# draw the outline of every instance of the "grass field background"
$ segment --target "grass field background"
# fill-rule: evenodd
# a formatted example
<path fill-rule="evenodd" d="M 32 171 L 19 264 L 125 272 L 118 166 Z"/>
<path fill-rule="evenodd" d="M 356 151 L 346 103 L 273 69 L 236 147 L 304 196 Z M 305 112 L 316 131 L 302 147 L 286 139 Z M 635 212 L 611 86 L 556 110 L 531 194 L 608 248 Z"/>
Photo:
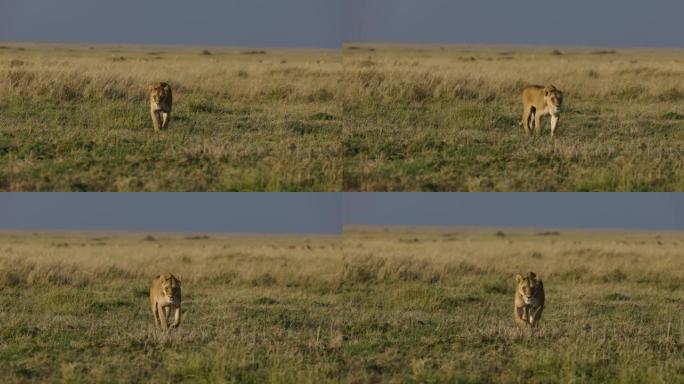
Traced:
<path fill-rule="evenodd" d="M 350 227 L 345 228 L 344 237 L 133 233 L 1 232 L 0 239 L 0 365 L 4 382 L 171 382 L 394 382 L 529 383 L 580 382 L 609 383 L 684 382 L 684 325 L 680 311 L 684 297 L 684 235 L 680 232 L 631 232 L 507 229 Z M 148 297 L 150 280 L 164 270 L 181 276 L 184 318 L 180 328 L 165 337 L 154 328 Z M 545 283 L 547 301 L 540 327 L 533 332 L 517 330 L 512 319 L 515 274 L 536 271 Z"/>
<path fill-rule="evenodd" d="M 349 43 L 344 47 L 343 58 L 345 83 L 343 109 L 344 190 L 379 191 L 681 191 L 684 187 L 684 50 L 567 48 L 510 46 L 404 46 Z M 522 112 L 520 97 L 523 87 L 529 84 L 554 84 L 566 94 L 556 139 L 550 138 L 548 117 L 543 120 L 544 130 L 540 136 L 527 137 L 519 125 Z"/>
<path fill-rule="evenodd" d="M 405 46 L 348 44 L 343 51 L 263 49 L 207 47 L 98 46 L 15 44 L 0 44 L 0 188 L 4 190 L 193 191 L 405 191 L 676 191 L 684 188 L 684 52 L 663 50 L 473 46 Z M 547 118 L 542 135 L 527 138 L 520 127 L 520 90 L 529 83 L 554 84 L 567 95 L 556 139 L 549 137 Z M 170 81 L 174 91 L 174 110 L 170 129 L 159 133 L 152 132 L 145 86 L 156 81 Z"/>
<path fill-rule="evenodd" d="M 339 51 L 204 47 L 2 44 L 0 51 L 0 189 L 15 191 L 219 191 L 247 190 L 270 191 L 339 191 L 342 183 L 339 96 L 341 61 Z M 152 130 L 146 86 L 157 81 L 168 81 L 173 88 L 174 104 L 169 130 L 156 133 Z"/>
<path fill-rule="evenodd" d="M 342 263 L 340 237 L 248 236 L 85 233 L 5 233 L 0 234 L 0 325 L 0 366 L 4 383 L 19 382 L 238 382 L 243 383 L 332 381 L 345 374 L 341 364 L 344 317 L 339 311 L 344 307 L 343 297 L 335 294 Z M 155 329 L 149 303 L 149 289 L 152 279 L 162 271 L 169 271 L 181 276 L 183 320 L 179 329 L 165 337 Z"/>
<path fill-rule="evenodd" d="M 488 382 L 531 383 L 665 383 L 684 382 L 684 324 L 681 308 L 684 297 L 684 234 L 680 232 L 637 232 L 529 230 L 523 229 L 407 228 L 349 227 L 344 232 L 344 284 L 350 307 L 347 316 L 358 335 L 351 336 L 348 347 L 357 356 L 363 356 L 361 367 L 368 381 L 484 383 Z M 513 323 L 513 301 L 516 274 L 534 271 L 544 280 L 546 303 L 540 327 L 533 332 L 519 331 Z"/>

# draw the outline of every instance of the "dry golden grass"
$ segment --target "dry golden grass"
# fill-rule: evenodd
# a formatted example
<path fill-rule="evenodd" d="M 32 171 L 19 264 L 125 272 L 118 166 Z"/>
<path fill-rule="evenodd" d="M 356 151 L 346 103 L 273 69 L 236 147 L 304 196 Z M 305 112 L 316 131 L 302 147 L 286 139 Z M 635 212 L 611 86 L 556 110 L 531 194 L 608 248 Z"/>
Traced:
<path fill-rule="evenodd" d="M 680 308 L 684 300 L 684 232 L 630 232 L 523 229 L 409 228 L 347 227 L 344 233 L 344 284 L 351 299 L 347 310 L 351 328 L 360 331 L 349 339 L 347 348 L 355 350 L 360 371 L 356 374 L 368 381 L 413 382 L 540 382 L 593 382 L 597 383 L 680 382 L 684 379 L 684 324 Z M 534 270 L 543 280 L 546 292 L 546 306 L 539 329 L 533 332 L 517 330 L 513 320 L 515 274 Z"/>
<path fill-rule="evenodd" d="M 174 381 L 207 382 L 313 382 L 330 381 L 342 374 L 339 362 L 343 317 L 338 313 L 342 298 L 334 294 L 341 267 L 341 244 L 338 236 L 251 236 L 96 233 L 42 233 L 2 232 L 0 236 L 0 324 L 0 366 L 4 382 L 163 382 Z M 183 321 L 179 329 L 166 337 L 154 328 L 149 302 L 149 287 L 152 279 L 162 271 L 170 271 L 181 276 L 183 293 Z"/>
<path fill-rule="evenodd" d="M 0 232 L 0 355 L 3 382 L 72 381 L 112 381 L 269 382 L 593 382 L 597 383 L 680 382 L 684 379 L 684 324 L 680 313 L 684 297 L 684 232 L 632 232 L 507 229 L 346 227 L 343 238 L 331 236 L 247 236 L 122 233 Z M 148 301 L 150 279 L 165 269 L 182 277 L 184 323 L 166 337 L 154 328 Z M 533 332 L 517 330 L 512 317 L 515 273 L 536 271 L 544 280 L 548 302 L 539 328 Z"/>
<path fill-rule="evenodd" d="M 670 50 L 562 48 L 560 52 L 551 47 L 440 46 L 405 46 L 349 44 L 342 53 L 345 71 L 343 141 L 344 159 L 344 190 L 377 190 L 526 191 L 585 190 L 614 191 L 657 190 L 678 191 L 684 189 L 684 99 L 684 50 Z M 548 118 L 543 121 L 545 129 L 540 137 L 526 137 L 519 126 L 522 110 L 520 95 L 526 84 L 553 84 L 565 92 L 564 110 L 555 140 L 549 137 Z"/>
<path fill-rule="evenodd" d="M 4 44 L 0 47 L 0 135 L 6 139 L 0 144 L 0 188 L 7 190 L 193 190 L 301 190 L 332 191 L 341 190 L 340 117 L 339 97 L 341 64 L 339 52 L 332 50 L 300 50 L 162 46 L 108 46 Z M 174 107 L 169 130 L 153 133 L 146 94 L 148 85 L 158 81 L 170 82 L 174 96 Z"/>

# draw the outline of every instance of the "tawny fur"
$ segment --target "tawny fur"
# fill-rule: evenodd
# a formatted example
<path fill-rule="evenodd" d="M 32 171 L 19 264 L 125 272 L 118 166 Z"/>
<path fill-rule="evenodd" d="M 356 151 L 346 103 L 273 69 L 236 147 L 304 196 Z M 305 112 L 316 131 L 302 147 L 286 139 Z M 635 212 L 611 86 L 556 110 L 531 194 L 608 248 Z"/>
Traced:
<path fill-rule="evenodd" d="M 548 86 L 530 85 L 523 90 L 522 97 L 523 106 L 522 123 L 526 133 L 540 132 L 541 128 L 541 117 L 547 115 L 551 115 L 551 136 L 554 135 L 558 122 L 563 100 L 563 93 L 552 85 Z"/>
<path fill-rule="evenodd" d="M 514 319 L 517 324 L 522 327 L 536 327 L 541 317 L 544 308 L 545 300 L 544 286 L 541 279 L 537 278 L 536 273 L 530 272 L 525 276 L 516 275 L 516 289 L 515 298 Z"/>
<path fill-rule="evenodd" d="M 169 327 L 168 321 L 173 310 L 174 314 L 174 320 L 170 327 L 175 328 L 179 326 L 181 319 L 181 287 L 180 282 L 175 276 L 170 273 L 163 273 L 153 280 L 150 290 L 150 302 L 155 321 L 155 325 L 163 331 L 167 331 Z"/>
<path fill-rule="evenodd" d="M 166 82 L 161 82 L 156 84 L 151 85 L 148 90 L 150 105 L 150 112 L 155 132 L 167 128 L 169 123 L 172 106 L 172 94 L 171 87 Z"/>

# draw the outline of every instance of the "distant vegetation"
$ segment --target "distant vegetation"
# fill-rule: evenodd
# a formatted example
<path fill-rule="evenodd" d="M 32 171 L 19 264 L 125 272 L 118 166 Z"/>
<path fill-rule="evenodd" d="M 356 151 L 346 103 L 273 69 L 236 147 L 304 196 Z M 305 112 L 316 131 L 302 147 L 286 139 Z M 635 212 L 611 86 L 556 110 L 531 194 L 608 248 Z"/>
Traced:
<path fill-rule="evenodd" d="M 351 45 L 343 51 L 345 85 L 343 142 L 344 160 L 344 190 L 360 191 L 684 191 L 684 125 L 680 116 L 684 114 L 684 54 L 679 51 L 609 50 L 528 48 L 458 47 Z M 544 130 L 539 137 L 526 137 L 521 127 L 521 91 L 526 84 L 553 84 L 565 92 L 565 102 L 556 139 L 549 138 L 548 119 L 543 120 Z"/>
<path fill-rule="evenodd" d="M 269 191 L 339 191 L 342 183 L 340 135 L 341 115 L 339 100 L 340 55 L 334 52 L 281 50 L 246 52 L 240 50 L 216 48 L 201 50 L 195 47 L 179 48 L 100 46 L 96 47 L 31 45 L 29 50 L 9 45 L 0 50 L 0 190 L 22 191 L 218 191 L 264 190 Z M 173 88 L 174 106 L 169 129 L 159 133 L 152 132 L 146 86 L 156 81 L 168 81 Z M 331 118 L 311 118 L 323 114 Z"/>

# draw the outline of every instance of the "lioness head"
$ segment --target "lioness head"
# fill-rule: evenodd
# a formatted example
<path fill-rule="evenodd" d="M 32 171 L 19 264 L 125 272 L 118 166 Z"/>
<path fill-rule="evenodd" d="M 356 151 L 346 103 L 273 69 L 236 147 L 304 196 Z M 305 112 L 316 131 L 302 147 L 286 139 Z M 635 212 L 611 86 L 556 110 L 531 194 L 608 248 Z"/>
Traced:
<path fill-rule="evenodd" d="M 536 273 L 530 272 L 526 276 L 518 275 L 516 276 L 517 286 L 517 291 L 522 298 L 525 304 L 531 304 L 532 300 L 538 295 L 539 283 L 536 277 Z"/>
<path fill-rule="evenodd" d="M 166 83 L 160 83 L 153 85 L 149 86 L 148 90 L 150 97 L 151 102 L 157 105 L 161 104 L 167 97 L 168 93 L 170 89 L 169 85 Z"/>
<path fill-rule="evenodd" d="M 180 286 L 180 282 L 170 273 L 165 273 L 159 276 L 162 292 L 164 296 L 168 301 L 170 303 L 174 303 L 174 297 Z"/>
<path fill-rule="evenodd" d="M 544 98 L 550 110 L 554 113 L 560 113 L 563 100 L 563 93 L 554 86 L 551 85 L 544 88 Z"/>

